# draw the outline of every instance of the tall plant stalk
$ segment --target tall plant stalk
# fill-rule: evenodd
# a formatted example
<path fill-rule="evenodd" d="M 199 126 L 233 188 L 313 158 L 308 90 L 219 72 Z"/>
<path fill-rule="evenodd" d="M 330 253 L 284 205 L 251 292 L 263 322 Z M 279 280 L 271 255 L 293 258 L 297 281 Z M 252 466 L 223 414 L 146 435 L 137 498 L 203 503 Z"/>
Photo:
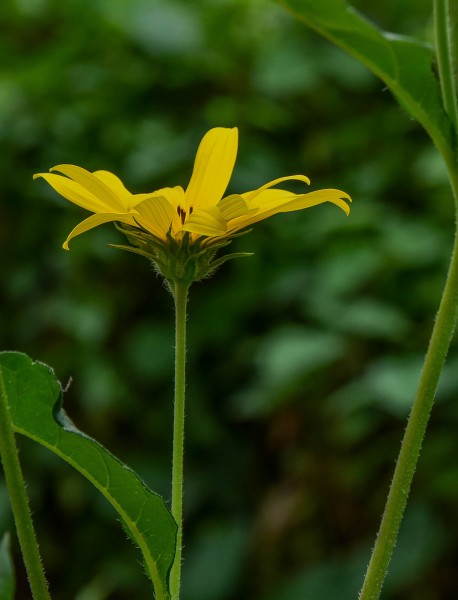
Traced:
<path fill-rule="evenodd" d="M 446 164 L 456 207 L 456 229 L 453 249 L 447 278 L 423 367 L 418 388 L 401 447 L 379 531 L 360 595 L 360 600 L 375 600 L 379 598 L 395 545 L 432 408 L 439 380 L 453 336 L 456 325 L 458 310 L 458 158 L 452 148 L 439 148 Z M 439 71 L 444 107 L 456 129 L 458 122 L 457 100 L 453 72 L 448 0 L 434 0 L 436 46 Z"/>

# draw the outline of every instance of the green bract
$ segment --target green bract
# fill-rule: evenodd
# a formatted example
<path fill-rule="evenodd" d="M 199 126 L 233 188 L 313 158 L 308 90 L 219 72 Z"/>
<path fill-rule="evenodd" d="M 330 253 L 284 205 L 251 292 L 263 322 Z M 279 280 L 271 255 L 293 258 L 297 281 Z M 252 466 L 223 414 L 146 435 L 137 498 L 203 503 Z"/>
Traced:
<path fill-rule="evenodd" d="M 204 246 L 204 238 L 192 242 L 187 231 L 180 240 L 176 240 L 170 233 L 167 234 L 168 244 L 147 232 L 140 229 L 119 224 L 118 228 L 126 237 L 132 246 L 114 245 L 114 247 L 135 253 L 143 256 L 151 261 L 156 269 L 172 286 L 174 281 L 181 281 L 189 285 L 193 282 L 201 280 L 212 275 L 217 268 L 227 260 L 238 257 L 250 256 L 252 253 L 231 253 L 216 259 L 216 254 L 218 250 L 230 244 L 233 238 L 249 231 L 234 235 L 210 246 Z"/>

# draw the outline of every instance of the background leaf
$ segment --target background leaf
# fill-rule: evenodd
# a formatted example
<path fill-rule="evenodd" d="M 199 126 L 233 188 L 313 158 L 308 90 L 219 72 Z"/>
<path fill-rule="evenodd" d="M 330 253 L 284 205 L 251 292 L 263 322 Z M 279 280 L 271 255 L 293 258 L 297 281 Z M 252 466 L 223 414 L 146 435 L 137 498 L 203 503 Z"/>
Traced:
<path fill-rule="evenodd" d="M 10 552 L 10 537 L 9 533 L 5 533 L 0 542 L 0 600 L 13 600 L 15 589 L 15 583 L 13 567 Z"/>
<path fill-rule="evenodd" d="M 96 441 L 76 429 L 61 407 L 62 390 L 51 369 L 45 365 L 31 360 L 26 354 L 14 352 L 0 353 L 0 367 L 3 372 L 8 402 L 15 431 L 22 434 L 47 447 L 74 467 L 90 481 L 105 497 L 119 514 L 126 530 L 141 550 L 145 560 L 145 567 L 153 582 L 157 599 L 168 599 L 168 574 L 174 558 L 176 531 L 176 525 L 162 498 L 150 491 L 134 472 L 121 462 Z"/>
<path fill-rule="evenodd" d="M 368 21 L 342 0 L 323 0 L 319 2 L 312 0 L 288 0 L 282 3 L 299 19 L 322 35 L 332 41 L 365 65 L 387 85 L 398 100 L 422 125 L 439 148 L 452 145 L 452 128 L 443 108 L 438 81 L 433 72 L 434 53 L 431 47 L 414 39 L 397 35 L 383 31 Z"/>

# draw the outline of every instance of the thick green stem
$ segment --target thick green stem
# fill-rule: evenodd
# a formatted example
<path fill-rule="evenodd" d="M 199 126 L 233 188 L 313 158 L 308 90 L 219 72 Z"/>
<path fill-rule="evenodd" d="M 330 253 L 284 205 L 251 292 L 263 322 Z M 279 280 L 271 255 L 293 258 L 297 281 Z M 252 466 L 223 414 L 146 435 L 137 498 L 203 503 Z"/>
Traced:
<path fill-rule="evenodd" d="M 439 379 L 453 335 L 457 315 L 458 299 L 458 237 L 456 237 L 449 273 L 424 364 L 417 393 L 408 422 L 398 459 L 380 528 L 360 595 L 360 600 L 377 600 L 380 595 L 383 583 L 394 548 L 410 489 L 432 407 Z"/>
<path fill-rule="evenodd" d="M 179 600 L 180 594 L 182 547 L 183 495 L 183 469 L 184 447 L 185 399 L 185 374 L 187 301 L 189 284 L 182 281 L 173 281 L 171 287 L 175 302 L 175 388 L 174 411 L 173 446 L 172 481 L 172 514 L 178 524 L 176 551 L 175 557 L 170 576 L 170 587 L 172 600 Z"/>
<path fill-rule="evenodd" d="M 424 363 L 416 396 L 409 418 L 386 504 L 384 514 L 359 598 L 363 600 L 378 600 L 395 545 L 410 489 L 433 404 L 439 380 L 454 333 L 458 312 L 458 180 L 456 156 L 452 148 L 439 148 L 446 164 L 455 201 L 456 213 L 455 223 L 456 227 L 454 245 L 448 275 Z M 455 128 L 458 122 L 457 104 L 452 70 L 450 28 L 448 20 L 448 0 L 435 0 L 435 24 L 437 52 L 444 106 Z"/>
<path fill-rule="evenodd" d="M 3 465 L 4 473 L 18 536 L 31 590 L 34 600 L 51 600 L 42 566 L 37 542 L 34 530 L 24 481 L 20 465 L 17 448 L 8 408 L 6 392 L 2 374 L 0 370 L 0 455 Z"/>

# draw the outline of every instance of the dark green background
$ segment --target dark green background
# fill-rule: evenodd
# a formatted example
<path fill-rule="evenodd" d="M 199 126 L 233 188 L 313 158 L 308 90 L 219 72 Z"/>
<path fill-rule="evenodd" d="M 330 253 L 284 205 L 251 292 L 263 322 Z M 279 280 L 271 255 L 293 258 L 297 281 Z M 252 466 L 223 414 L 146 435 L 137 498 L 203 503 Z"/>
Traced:
<path fill-rule="evenodd" d="M 65 403 L 74 421 L 138 471 L 152 488 L 169 498 L 173 373 L 173 306 L 167 291 L 144 259 L 108 247 L 122 239 L 110 224 L 74 240 L 70 254 L 59 247 L 68 233 L 86 214 L 55 194 L 43 181 L 32 182 L 32 174 L 66 161 L 90 169 L 111 169 L 136 193 L 188 182 L 198 142 L 212 126 L 239 126 L 239 156 L 229 192 L 247 191 L 284 174 L 303 173 L 311 177 L 312 189 L 339 187 L 355 199 L 349 219 L 332 204 L 273 218 L 233 243 L 233 249 L 255 252 L 255 256 L 226 264 L 213 278 L 191 288 L 189 324 L 185 550 L 183 600 L 355 600 L 369 556 L 444 281 L 453 233 L 453 206 L 442 163 L 423 131 L 397 106 L 387 89 L 361 66 L 292 19 L 280 6 L 261 0 L 65 0 L 5 0 L 0 15 L 0 139 L 1 349 L 18 349 L 53 366 L 64 386 L 71 379 Z M 21 439 L 21 454 L 46 568 L 55 600 L 119 600 L 152 598 L 136 552 L 104 501 L 78 474 L 42 448 Z M 384 597 L 388 600 L 445 600 L 457 597 L 456 571 L 458 480 L 458 349 L 455 341 L 445 370 Z M 431 5 L 426 0 L 374 3 L 361 0 L 357 4 L 384 28 L 431 39 Z M 0 483 L 0 531 L 13 527 L 3 479 Z M 16 546 L 19 600 L 30 598 Z"/>

